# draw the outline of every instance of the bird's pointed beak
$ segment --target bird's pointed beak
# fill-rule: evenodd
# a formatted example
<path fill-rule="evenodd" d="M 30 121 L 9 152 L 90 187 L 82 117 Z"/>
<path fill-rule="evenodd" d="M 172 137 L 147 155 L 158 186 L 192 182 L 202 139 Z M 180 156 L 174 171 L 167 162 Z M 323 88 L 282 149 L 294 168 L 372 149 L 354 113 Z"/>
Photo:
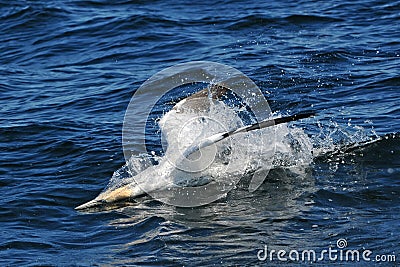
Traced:
<path fill-rule="evenodd" d="M 99 206 L 105 203 L 105 201 L 99 200 L 97 198 L 95 199 L 94 199 L 83 204 L 76 207 L 75 210 L 80 210 L 92 208 Z"/>

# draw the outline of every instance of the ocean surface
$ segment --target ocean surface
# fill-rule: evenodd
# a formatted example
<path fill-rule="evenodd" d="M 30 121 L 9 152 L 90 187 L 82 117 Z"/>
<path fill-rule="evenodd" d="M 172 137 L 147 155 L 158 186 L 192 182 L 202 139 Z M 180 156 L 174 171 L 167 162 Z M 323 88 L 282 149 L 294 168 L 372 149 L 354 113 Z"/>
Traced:
<path fill-rule="evenodd" d="M 314 250 L 318 253 L 327 249 L 370 251 L 369 261 L 350 262 L 342 258 L 320 260 L 312 264 L 319 266 L 356 264 L 363 266 L 398 266 L 400 258 L 400 2 L 368 0 L 342 1 L 217 1 L 209 2 L 173 1 L 76 1 L 12 1 L 0 0 L 0 195 L 0 266 L 240 266 L 309 265 L 309 260 L 288 258 L 289 250 Z M 304 171 L 296 173 L 276 165 L 258 190 L 248 193 L 246 177 L 224 198 L 201 207 L 180 208 L 165 204 L 146 196 L 111 209 L 78 212 L 75 207 L 94 198 L 106 187 L 114 172 L 125 164 L 122 143 L 122 129 L 125 112 L 134 93 L 148 78 L 165 68 L 191 61 L 212 61 L 236 68 L 252 79 L 263 92 L 273 112 L 282 115 L 314 110 L 318 116 L 300 122 L 290 123 L 289 127 L 304 131 L 317 152 Z M 263 258 L 266 247 L 267 252 L 285 250 L 287 261 L 279 260 L 277 254 Z M 171 102 L 157 105 L 156 119 L 171 108 Z M 156 151 L 158 137 L 156 133 L 148 133 Z M 182 99 L 183 93 L 178 92 L 170 98 Z"/>

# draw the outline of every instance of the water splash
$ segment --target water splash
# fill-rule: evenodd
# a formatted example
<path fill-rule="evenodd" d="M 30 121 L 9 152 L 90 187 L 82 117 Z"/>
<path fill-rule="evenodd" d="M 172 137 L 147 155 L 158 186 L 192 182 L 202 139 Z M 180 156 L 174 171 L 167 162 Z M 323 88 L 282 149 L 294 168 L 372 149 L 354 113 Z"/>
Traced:
<path fill-rule="evenodd" d="M 380 138 L 378 134 L 376 133 L 371 120 L 365 121 L 366 126 L 360 126 L 352 123 L 350 118 L 346 124 L 341 124 L 335 121 L 331 120 L 326 121 L 326 120 L 317 122 L 317 133 L 313 135 L 314 155 L 319 156 L 334 152 L 337 154 L 345 152 L 349 147 L 354 146 L 367 142 L 372 142 Z"/>
<path fill-rule="evenodd" d="M 171 110 L 157 120 L 162 133 L 162 144 L 165 152 L 163 156 L 158 156 L 154 153 L 140 155 L 131 157 L 125 165 L 115 172 L 104 192 L 128 185 L 135 190 L 135 195 L 168 190 L 178 187 L 195 187 L 210 184 L 217 184 L 222 187 L 221 194 L 227 194 L 243 177 L 262 172 L 264 180 L 270 169 L 284 169 L 288 170 L 300 178 L 305 176 L 315 158 L 325 157 L 330 166 L 331 171 L 335 171 L 342 162 L 341 157 L 351 148 L 356 148 L 360 145 L 377 140 L 378 136 L 375 132 L 370 121 L 365 122 L 371 128 L 366 128 L 352 124 L 351 119 L 344 125 L 331 120 L 319 120 L 302 128 L 295 124 L 282 124 L 236 135 L 196 152 L 187 159 L 182 157 L 184 151 L 201 140 L 217 133 L 224 132 L 242 127 L 244 123 L 243 117 L 251 119 L 252 115 L 242 106 L 232 106 L 222 101 L 218 101 L 210 97 L 188 99 L 180 102 Z M 273 116 L 280 117 L 280 113 Z"/>
<path fill-rule="evenodd" d="M 238 115 L 238 111 L 243 112 L 243 108 L 232 108 L 220 101 L 206 98 L 200 101 L 209 101 L 209 107 L 200 110 L 188 108 L 172 110 L 164 115 L 158 122 L 162 131 L 164 140 L 162 143 L 167 145 L 164 156 L 148 155 L 140 155 L 131 157 L 125 166 L 116 171 L 105 191 L 131 183 L 136 184 L 139 180 L 141 185 L 149 183 L 147 190 L 163 189 L 167 186 L 196 186 L 208 183 L 217 182 L 230 187 L 235 184 L 244 176 L 256 172 L 278 167 L 290 168 L 297 171 L 306 169 L 313 161 L 313 146 L 312 139 L 300 128 L 284 124 L 236 135 L 217 143 L 214 147 L 201 150 L 206 156 L 202 155 L 194 167 L 192 158 L 188 168 L 178 162 L 183 151 L 196 142 L 212 135 L 243 126 L 243 122 Z M 204 106 L 199 103 L 195 103 L 195 107 Z M 210 157 L 206 157 L 209 152 Z M 153 167 L 151 163 L 156 163 Z"/>

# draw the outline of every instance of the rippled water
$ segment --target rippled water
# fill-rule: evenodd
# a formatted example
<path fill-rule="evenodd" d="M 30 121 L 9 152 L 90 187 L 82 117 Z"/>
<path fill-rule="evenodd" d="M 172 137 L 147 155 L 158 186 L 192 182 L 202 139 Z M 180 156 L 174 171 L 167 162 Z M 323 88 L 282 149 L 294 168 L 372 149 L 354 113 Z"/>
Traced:
<path fill-rule="evenodd" d="M 142 265 L 179 266 L 240 265 L 249 266 L 281 263 L 277 260 L 261 262 L 256 253 L 266 245 L 273 249 L 314 249 L 318 251 L 336 246 L 337 239 L 345 238 L 350 249 L 372 250 L 374 255 L 399 255 L 400 164 L 399 159 L 400 41 L 400 1 L 332 1 L 326 2 L 304 1 L 254 3 L 250 1 L 201 3 L 154 1 L 99 1 L 48 1 L 41 3 L 34 1 L 0 1 L 0 115 L 0 160 L 1 220 L 0 263 L 4 266 L 44 266 Z M 248 177 L 244 177 L 237 187 L 225 198 L 206 206 L 194 208 L 176 208 L 145 197 L 113 210 L 85 213 L 75 211 L 74 207 L 95 197 L 107 184 L 114 171 L 124 164 L 121 141 L 121 132 L 124 113 L 135 90 L 152 75 L 166 67 L 194 60 L 210 60 L 235 67 L 250 77 L 263 90 L 272 110 L 283 114 L 300 112 L 311 107 L 319 113 L 313 122 L 295 123 L 314 139 L 315 149 L 329 152 L 315 158 L 305 173 L 295 173 L 283 168 L 274 168 L 260 188 L 251 194 L 247 190 Z M 360 145 L 369 136 L 380 139 L 370 144 Z M 339 262 L 324 262 L 331 265 Z"/>

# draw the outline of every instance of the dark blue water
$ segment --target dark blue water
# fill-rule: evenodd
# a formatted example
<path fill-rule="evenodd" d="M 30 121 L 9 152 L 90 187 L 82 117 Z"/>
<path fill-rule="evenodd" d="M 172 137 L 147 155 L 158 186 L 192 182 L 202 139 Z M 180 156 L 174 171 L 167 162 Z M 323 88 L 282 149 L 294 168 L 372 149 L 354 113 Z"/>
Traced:
<path fill-rule="evenodd" d="M 256 253 L 266 245 L 273 249 L 314 249 L 318 251 L 335 246 L 339 238 L 347 239 L 349 249 L 372 250 L 374 255 L 397 255 L 397 265 L 400 260 L 400 163 L 399 159 L 400 139 L 400 1 L 268 1 L 264 3 L 219 1 L 203 3 L 156 1 L 42 1 L 1 1 L 0 5 L 0 165 L 0 265 L 5 266 L 120 266 L 134 265 L 163 266 L 248 266 L 286 263 L 277 261 L 259 261 Z M 124 164 L 121 141 L 121 130 L 125 110 L 135 90 L 150 76 L 167 67 L 194 60 L 208 60 L 232 66 L 249 76 L 264 91 L 272 110 L 291 113 L 313 108 L 319 112 L 314 126 L 303 125 L 312 134 L 321 126 L 329 134 L 338 128 L 337 143 L 358 140 L 356 134 L 377 136 L 383 139 L 374 143 L 315 158 L 307 176 L 293 180 L 283 169 L 272 170 L 262 187 L 250 195 L 244 186 L 232 191 L 227 198 L 206 206 L 191 209 L 175 208 L 145 197 L 129 206 L 107 211 L 87 213 L 77 212 L 74 207 L 95 197 L 107 183 L 113 172 Z M 396 266 L 393 261 L 381 265 Z M 320 265 L 346 263 L 337 261 Z"/>

